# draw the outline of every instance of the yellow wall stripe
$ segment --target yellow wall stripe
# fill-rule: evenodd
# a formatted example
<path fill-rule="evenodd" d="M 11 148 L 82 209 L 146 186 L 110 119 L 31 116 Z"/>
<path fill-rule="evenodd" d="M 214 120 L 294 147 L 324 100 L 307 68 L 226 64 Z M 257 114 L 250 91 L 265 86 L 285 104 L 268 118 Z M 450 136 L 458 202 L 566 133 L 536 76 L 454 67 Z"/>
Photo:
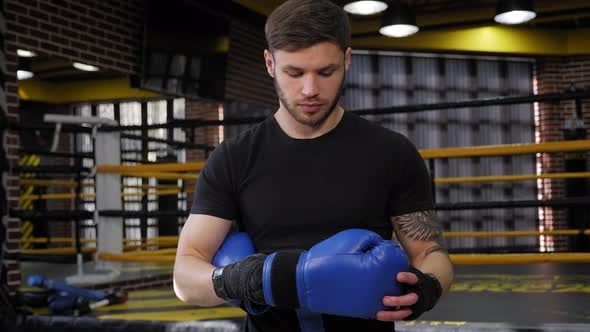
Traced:
<path fill-rule="evenodd" d="M 19 99 L 23 100 L 40 101 L 51 103 L 64 103 L 85 102 L 105 100 L 137 99 L 154 98 L 160 97 L 159 94 L 143 90 L 131 88 L 127 78 L 114 79 L 80 82 L 52 83 L 46 83 L 35 79 L 19 81 L 18 91 Z"/>

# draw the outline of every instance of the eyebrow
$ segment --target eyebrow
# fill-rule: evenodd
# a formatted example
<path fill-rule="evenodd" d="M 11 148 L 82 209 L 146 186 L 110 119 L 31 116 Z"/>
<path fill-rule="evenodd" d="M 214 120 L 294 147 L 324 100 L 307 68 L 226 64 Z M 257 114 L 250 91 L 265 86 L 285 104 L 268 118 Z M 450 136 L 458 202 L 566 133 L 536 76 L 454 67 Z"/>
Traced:
<path fill-rule="evenodd" d="M 319 69 L 316 71 L 320 72 L 328 70 L 335 70 L 340 66 L 336 64 L 330 64 Z M 283 69 L 289 71 L 289 70 L 300 71 L 305 71 L 301 68 L 290 65 L 286 65 Z"/>

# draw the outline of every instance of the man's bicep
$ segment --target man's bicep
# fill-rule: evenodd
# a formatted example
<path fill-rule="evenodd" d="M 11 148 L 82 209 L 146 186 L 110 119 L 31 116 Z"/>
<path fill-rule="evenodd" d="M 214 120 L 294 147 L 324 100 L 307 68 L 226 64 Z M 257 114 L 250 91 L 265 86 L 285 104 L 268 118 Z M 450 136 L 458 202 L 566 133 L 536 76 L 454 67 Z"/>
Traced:
<path fill-rule="evenodd" d="M 401 144 L 400 158 L 404 158 L 399 170 L 393 172 L 393 180 L 390 189 L 391 194 L 389 207 L 390 216 L 401 216 L 413 213 L 416 211 L 422 211 L 426 212 L 434 208 L 432 192 L 432 181 L 428 169 L 424 160 L 417 149 L 409 140 L 404 139 L 405 144 Z"/>
<path fill-rule="evenodd" d="M 422 259 L 433 252 L 440 251 L 445 251 L 443 244 L 442 228 L 436 219 L 432 210 L 425 210 L 391 217 L 391 221 L 393 225 L 396 237 L 408 254 L 411 259 Z"/>
<path fill-rule="evenodd" d="M 221 218 L 232 220 L 237 218 L 238 210 L 236 202 L 237 189 L 234 184 L 239 182 L 235 177 L 232 165 L 229 161 L 229 150 L 225 141 L 212 152 L 198 177 L 195 189 L 193 203 L 191 209 L 191 214 L 200 215 L 217 216 Z"/>
<path fill-rule="evenodd" d="M 212 258 L 223 242 L 232 225 L 232 221 L 225 219 L 208 215 L 200 214 L 190 214 L 181 232 L 179 239 L 177 255 L 191 255 L 210 262 Z"/>

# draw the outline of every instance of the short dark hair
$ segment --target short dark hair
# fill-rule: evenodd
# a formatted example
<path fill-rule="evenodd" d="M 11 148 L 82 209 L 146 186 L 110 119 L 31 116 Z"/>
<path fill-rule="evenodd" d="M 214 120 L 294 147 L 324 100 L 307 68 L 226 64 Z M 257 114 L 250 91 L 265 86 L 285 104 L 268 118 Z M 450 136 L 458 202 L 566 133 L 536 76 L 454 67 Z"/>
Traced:
<path fill-rule="evenodd" d="M 350 45 L 350 33 L 351 29 L 347 14 L 342 8 L 328 0 L 288 0 L 273 11 L 266 21 L 265 32 L 268 47 L 270 51 L 278 50 L 291 51 L 306 48 L 321 42 L 335 42 L 344 52 Z"/>

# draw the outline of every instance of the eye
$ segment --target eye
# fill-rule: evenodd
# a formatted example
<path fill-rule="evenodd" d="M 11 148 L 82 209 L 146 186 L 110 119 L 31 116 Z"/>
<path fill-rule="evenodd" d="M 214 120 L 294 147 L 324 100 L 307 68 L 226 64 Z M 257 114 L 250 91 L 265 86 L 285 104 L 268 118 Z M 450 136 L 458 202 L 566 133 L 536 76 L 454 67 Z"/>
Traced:
<path fill-rule="evenodd" d="M 302 72 L 292 71 L 288 71 L 285 73 L 291 77 L 296 78 L 302 76 Z"/>
<path fill-rule="evenodd" d="M 333 70 L 326 70 L 328 71 L 323 71 L 319 73 L 322 76 L 327 77 L 331 76 L 334 72 Z"/>

